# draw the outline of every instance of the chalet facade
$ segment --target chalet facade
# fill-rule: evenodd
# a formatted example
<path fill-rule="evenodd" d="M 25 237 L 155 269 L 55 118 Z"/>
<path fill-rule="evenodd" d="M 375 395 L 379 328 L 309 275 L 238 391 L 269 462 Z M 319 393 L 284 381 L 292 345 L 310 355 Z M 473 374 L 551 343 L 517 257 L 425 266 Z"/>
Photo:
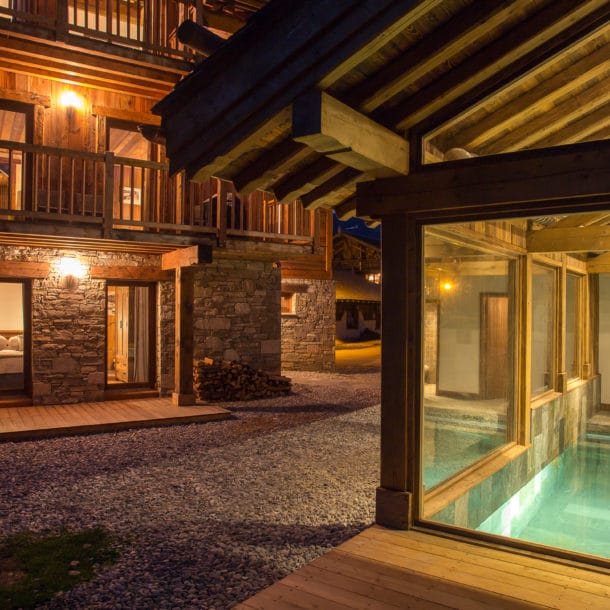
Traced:
<path fill-rule="evenodd" d="M 158 105 L 172 167 L 198 179 L 216 175 L 247 188 L 265 188 L 281 201 L 298 196 L 307 209 L 333 208 L 342 219 L 354 213 L 383 221 L 381 479 L 377 494 L 377 522 L 391 527 L 449 532 L 455 536 L 579 561 L 610 568 L 608 465 L 607 366 L 608 222 L 610 206 L 608 91 L 610 36 L 610 4 L 605 0 L 477 2 L 356 1 L 303 3 L 273 0 Z M 208 88 L 235 82 L 239 73 L 243 78 L 212 108 L 201 103 Z"/>
<path fill-rule="evenodd" d="M 330 370 L 333 364 L 334 296 L 331 279 L 331 213 L 308 211 L 295 199 L 282 205 L 270 195 L 256 191 L 241 193 L 229 182 L 213 178 L 194 184 L 182 173 L 170 175 L 162 140 L 156 136 L 161 119 L 150 110 L 203 56 L 179 41 L 176 27 L 187 18 L 208 25 L 222 38 L 241 27 L 259 4 L 251 2 L 215 3 L 161 0 L 124 2 L 49 0 L 36 1 L 0 0 L 0 266 L 0 388 L 2 401 L 47 404 L 102 400 L 113 395 L 173 393 L 177 403 L 192 401 L 192 358 L 242 359 L 254 366 L 278 372 L 282 366 Z M 282 295 L 291 295 L 297 310 L 289 317 L 281 316 Z"/>

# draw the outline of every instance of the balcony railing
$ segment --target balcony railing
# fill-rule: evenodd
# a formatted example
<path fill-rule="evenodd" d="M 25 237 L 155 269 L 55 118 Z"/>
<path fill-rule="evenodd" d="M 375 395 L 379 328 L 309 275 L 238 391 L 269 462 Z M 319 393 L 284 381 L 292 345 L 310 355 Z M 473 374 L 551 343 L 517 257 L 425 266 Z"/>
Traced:
<path fill-rule="evenodd" d="M 29 24 L 54 30 L 59 40 L 65 34 L 91 38 L 140 50 L 154 54 L 177 58 L 190 59 L 194 57 L 193 51 L 180 43 L 176 36 L 177 26 L 186 19 L 198 20 L 195 0 L 0 0 L 0 17 L 6 17 L 17 23 Z"/>
<path fill-rule="evenodd" d="M 184 174 L 169 176 L 167 164 L 119 157 L 110 152 L 102 154 L 76 151 L 0 140 L 0 216 L 5 220 L 25 220 L 29 222 L 65 222 L 74 225 L 99 225 L 102 235 L 110 236 L 114 229 L 155 232 L 161 234 L 188 234 L 214 236 L 222 246 L 229 237 L 243 237 L 314 245 L 317 237 L 316 216 L 315 211 L 305 210 L 300 202 L 281 204 L 275 201 L 269 193 L 257 192 L 244 196 L 235 191 L 231 183 L 213 178 L 198 184 L 187 180 Z"/>

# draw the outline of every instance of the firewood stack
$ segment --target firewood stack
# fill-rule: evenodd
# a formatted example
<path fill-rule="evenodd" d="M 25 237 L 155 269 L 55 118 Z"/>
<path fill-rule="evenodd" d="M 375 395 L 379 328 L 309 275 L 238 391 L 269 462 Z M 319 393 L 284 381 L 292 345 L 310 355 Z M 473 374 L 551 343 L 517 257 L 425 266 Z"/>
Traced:
<path fill-rule="evenodd" d="M 291 389 L 291 381 L 288 377 L 277 375 L 254 369 L 246 364 L 238 361 L 215 360 L 210 358 L 205 358 L 195 363 L 194 372 L 194 389 L 198 399 L 213 401 L 249 400 L 290 394 Z"/>

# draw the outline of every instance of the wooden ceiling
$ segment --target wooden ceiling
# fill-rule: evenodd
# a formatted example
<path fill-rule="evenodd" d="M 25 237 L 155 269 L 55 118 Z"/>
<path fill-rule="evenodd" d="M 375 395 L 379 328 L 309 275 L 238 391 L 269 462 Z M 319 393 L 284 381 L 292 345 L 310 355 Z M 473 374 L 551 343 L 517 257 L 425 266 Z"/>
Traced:
<path fill-rule="evenodd" d="M 397 175 L 423 163 L 442 161 L 451 149 L 464 149 L 467 155 L 486 155 L 602 139 L 610 137 L 610 0 L 505 0 L 494 2 L 459 0 L 309 2 L 306 8 L 291 0 L 271 0 L 249 23 L 156 107 L 162 116 L 173 170 L 185 169 L 195 179 L 211 175 L 231 180 L 244 192 L 259 188 L 273 192 L 278 200 L 301 198 L 307 207 L 333 207 L 343 219 L 355 213 L 355 183 L 386 175 Z M 408 162 L 404 171 L 387 156 L 391 134 L 405 140 Z M 326 111 L 332 124 L 299 138 L 301 123 Z M 320 104 L 312 93 L 321 91 L 326 95 Z M 381 150 L 363 159 L 378 143 Z"/>

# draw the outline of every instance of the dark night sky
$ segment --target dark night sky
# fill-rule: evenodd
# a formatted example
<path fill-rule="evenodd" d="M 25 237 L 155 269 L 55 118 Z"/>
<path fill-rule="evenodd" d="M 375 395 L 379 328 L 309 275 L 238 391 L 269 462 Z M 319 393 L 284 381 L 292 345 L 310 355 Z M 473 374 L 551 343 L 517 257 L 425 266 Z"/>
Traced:
<path fill-rule="evenodd" d="M 341 226 L 341 232 L 349 234 L 358 237 L 365 238 L 369 240 L 380 242 L 381 238 L 381 225 L 373 229 L 369 228 L 360 218 L 355 217 L 345 221 L 340 221 L 333 212 L 333 233 L 337 233 Z"/>

